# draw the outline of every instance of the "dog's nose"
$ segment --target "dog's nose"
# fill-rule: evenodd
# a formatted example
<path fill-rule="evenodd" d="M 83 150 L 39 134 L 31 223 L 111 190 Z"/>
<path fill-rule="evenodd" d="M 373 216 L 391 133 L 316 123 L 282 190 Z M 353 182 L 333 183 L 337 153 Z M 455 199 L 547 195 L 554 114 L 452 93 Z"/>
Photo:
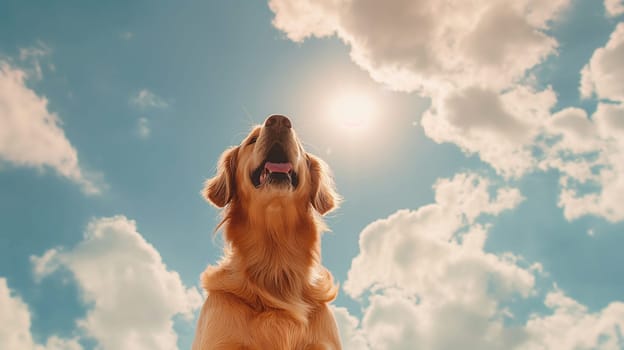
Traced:
<path fill-rule="evenodd" d="M 285 116 L 281 115 L 271 115 L 266 119 L 265 123 L 265 127 L 272 128 L 277 130 L 284 129 L 288 129 L 292 128 L 292 124 L 290 120 Z"/>

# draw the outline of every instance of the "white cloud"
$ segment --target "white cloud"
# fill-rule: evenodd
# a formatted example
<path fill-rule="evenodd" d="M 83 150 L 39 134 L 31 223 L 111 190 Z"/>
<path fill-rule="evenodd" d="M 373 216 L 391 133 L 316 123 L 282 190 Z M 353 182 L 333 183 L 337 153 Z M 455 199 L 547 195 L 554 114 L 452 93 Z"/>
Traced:
<path fill-rule="evenodd" d="M 460 89 L 432 100 L 432 107 L 423 115 L 422 124 L 427 135 L 437 142 L 453 142 L 469 154 L 478 154 L 480 158 L 506 177 L 519 177 L 535 169 L 559 171 L 561 188 L 559 203 L 567 219 L 572 220 L 585 215 L 596 215 L 613 222 L 624 220 L 624 208 L 618 199 L 624 196 L 624 106 L 621 101 L 624 97 L 624 71 L 619 63 L 624 60 L 624 24 L 619 24 L 605 47 L 597 49 L 588 65 L 583 69 L 582 90 L 586 96 L 594 94 L 599 98 L 617 102 L 601 102 L 590 118 L 584 110 L 577 108 L 566 108 L 550 115 L 557 99 L 551 88 L 537 92 L 528 87 L 516 86 L 500 93 L 491 90 L 476 88 Z"/>
<path fill-rule="evenodd" d="M 558 43 L 545 32 L 549 25 L 568 4 L 570 0 L 559 0 L 546 3 L 534 0 L 524 0 L 515 2 L 482 0 L 455 2 L 450 6 L 445 2 L 433 0 L 415 2 L 407 0 L 384 2 L 369 0 L 349 1 L 341 0 L 308 1 L 270 0 L 269 5 L 275 15 L 273 25 L 283 31 L 291 40 L 300 41 L 310 36 L 324 37 L 335 34 L 351 47 L 351 58 L 360 66 L 367 70 L 374 79 L 398 90 L 424 92 L 429 95 L 442 89 L 475 85 L 502 88 L 523 77 L 526 70 L 543 61 L 546 56 L 555 52 Z"/>
<path fill-rule="evenodd" d="M 592 313 L 584 306 L 566 296 L 556 288 L 546 297 L 545 304 L 554 313 L 545 315 L 533 314 L 526 323 L 505 321 L 515 317 L 506 304 L 515 300 L 538 296 L 535 281 L 536 275 L 544 275 L 540 263 L 529 264 L 511 253 L 494 254 L 483 251 L 489 225 L 482 222 L 484 214 L 495 215 L 517 206 L 523 198 L 517 190 L 509 188 L 499 188 L 494 197 L 488 180 L 473 174 L 460 174 L 451 179 L 439 180 L 434 187 L 436 191 L 436 202 L 413 211 L 403 210 L 367 226 L 360 235 L 360 252 L 353 260 L 344 288 L 347 293 L 361 301 L 364 306 L 364 314 L 361 323 L 345 310 L 335 310 L 345 343 L 365 344 L 371 349 L 412 349 L 415 344 L 426 349 L 574 349 L 582 348 L 615 349 L 622 345 L 621 332 L 624 319 L 624 303 L 613 302 L 600 312 Z"/>
<path fill-rule="evenodd" d="M 48 110 L 47 99 L 39 96 L 31 89 L 26 86 L 25 80 L 27 76 L 26 72 L 18 68 L 12 67 L 8 62 L 0 61 L 0 159 L 16 165 L 38 168 L 50 167 L 63 176 L 80 185 L 85 193 L 92 194 L 99 193 L 99 189 L 79 165 L 77 153 L 64 134 L 59 117 Z"/>
<path fill-rule="evenodd" d="M 31 324 L 31 316 L 28 306 L 23 302 L 19 296 L 15 296 L 8 287 L 6 279 L 0 277 L 0 311 L 0 344 L 0 348 L 4 349 L 35 350 L 81 350 L 82 348 L 76 339 L 64 339 L 57 336 L 51 336 L 45 345 L 37 344 L 34 341 L 30 330 Z"/>
<path fill-rule="evenodd" d="M 142 89 L 135 95 L 130 98 L 130 103 L 142 110 L 153 109 L 161 109 L 166 108 L 170 105 L 163 99 L 152 92 L 146 89 Z"/>
<path fill-rule="evenodd" d="M 141 139 L 146 139 L 150 137 L 151 131 L 149 123 L 149 121 L 146 117 L 142 117 L 138 119 L 137 124 L 137 130 L 138 134 Z"/>
<path fill-rule="evenodd" d="M 610 139 L 623 145 L 622 135 L 624 134 L 624 100 L 622 103 L 616 104 L 612 104 L 602 103 L 598 105 L 592 119 L 595 120 L 599 135 L 604 139 Z"/>
<path fill-rule="evenodd" d="M 344 2 L 340 0 L 324 0 L 318 1 L 304 0 L 300 1 L 278 0 L 269 1 L 269 6 L 275 14 L 273 25 L 277 28 L 283 30 L 290 39 L 294 41 L 301 41 L 309 36 L 315 36 L 320 37 L 333 35 L 338 28 L 340 9 L 344 6 Z"/>
<path fill-rule="evenodd" d="M 358 298 L 370 292 L 369 304 L 364 313 L 361 331 L 373 349 L 411 349 L 414 343 L 428 349 L 476 348 L 483 349 L 499 349 L 518 342 L 522 335 L 519 330 L 504 328 L 503 321 L 505 314 L 499 303 L 518 297 L 528 297 L 533 290 L 535 277 L 531 271 L 518 265 L 519 258 L 510 254 L 499 256 L 483 252 L 483 246 L 486 239 L 488 226 L 474 221 L 484 214 L 494 215 L 518 205 L 523 199 L 517 189 L 499 188 L 494 196 L 490 195 L 491 186 L 488 180 L 473 174 L 458 174 L 454 178 L 439 180 L 434 187 L 436 192 L 436 202 L 413 211 L 399 211 L 386 219 L 375 221 L 361 232 L 359 255 L 353 260 L 344 289 L 352 296 Z"/>
<path fill-rule="evenodd" d="M 517 189 L 507 188 L 498 189 L 496 198 L 492 198 L 489 193 L 490 184 L 488 180 L 473 174 L 458 174 L 452 179 L 441 179 L 435 185 L 436 203 L 422 207 L 415 211 L 402 210 L 383 220 L 379 220 L 366 227 L 360 237 L 360 253 L 353 261 L 344 289 L 352 296 L 358 297 L 368 288 L 390 288 L 398 284 L 412 292 L 421 295 L 436 294 L 438 298 L 445 296 L 452 298 L 466 287 L 462 285 L 468 278 L 487 278 L 504 281 L 511 280 L 512 284 L 505 286 L 505 291 L 518 290 L 525 294 L 533 283 L 532 276 L 503 261 L 498 262 L 494 256 L 486 255 L 480 251 L 486 235 L 486 227 L 473 222 L 482 214 L 495 214 L 514 207 L 524 199 Z M 435 281 L 440 279 L 447 281 L 448 290 L 441 290 Z M 458 237 L 458 231 L 463 228 L 470 228 Z M 473 266 L 463 271 L 461 265 Z M 467 294 L 477 297 L 478 293 L 472 292 Z"/>
<path fill-rule="evenodd" d="M 550 147 L 546 157 L 539 166 L 546 168 L 553 168 L 560 171 L 562 191 L 560 195 L 559 204 L 563 207 L 566 218 L 575 219 L 584 215 L 597 215 L 613 222 L 624 220 L 624 209 L 620 200 L 624 195 L 624 122 L 624 105 L 605 104 L 601 102 L 590 120 L 582 109 L 566 109 L 556 114 L 548 127 L 548 133 L 562 137 Z M 583 185 L 590 185 L 596 188 L 590 191 L 578 189 Z"/>
<path fill-rule="evenodd" d="M 35 350 L 81 350 L 83 349 L 79 342 L 75 339 L 69 339 L 69 340 L 57 337 L 58 336 L 53 336 L 48 338 L 45 345 L 38 345 Z"/>
<path fill-rule="evenodd" d="M 356 317 L 352 316 L 346 308 L 334 306 L 332 304 L 331 308 L 337 322 L 343 350 L 368 350 L 369 348 L 366 339 L 359 326 L 359 321 Z"/>
<path fill-rule="evenodd" d="M 583 110 L 578 108 L 567 108 L 554 114 L 547 120 L 546 127 L 546 131 L 548 134 L 560 136 L 561 138 L 555 142 L 549 151 L 560 151 L 569 152 L 575 154 L 582 154 L 595 151 L 600 147 L 599 140 L 596 139 L 599 137 L 591 120 L 587 117 L 587 113 Z"/>
<path fill-rule="evenodd" d="M 30 332 L 30 313 L 26 304 L 18 297 L 12 296 L 7 284 L 6 279 L 0 277 L 0 308 L 2 311 L 0 314 L 0 344 L 2 348 L 11 349 L 31 349 L 35 347 Z"/>
<path fill-rule="evenodd" d="M 619 23 L 605 46 L 596 50 L 592 56 L 589 63 L 583 68 L 582 72 L 581 87 L 580 86 L 581 94 L 585 97 L 590 97 L 595 93 L 599 99 L 607 99 L 615 101 L 624 101 L 624 66 L 620 63 L 624 61 L 624 23 Z"/>
<path fill-rule="evenodd" d="M 542 125 L 550 115 L 550 111 L 556 103 L 556 94 L 549 88 L 539 92 L 525 86 L 516 86 L 501 94 L 493 90 L 476 87 L 453 90 L 449 94 L 433 97 L 431 108 L 425 112 L 421 122 L 426 134 L 436 142 L 451 142 L 457 144 L 461 149 L 470 154 L 476 153 L 485 162 L 491 165 L 498 173 L 507 177 L 519 177 L 534 168 L 537 164 L 531 152 L 531 148 L 535 138 L 541 130 Z"/>
<path fill-rule="evenodd" d="M 60 268 L 66 268 L 72 273 L 82 293 L 84 300 L 90 307 L 84 319 L 77 321 L 80 327 L 88 336 L 97 340 L 100 349 L 109 350 L 176 349 L 177 335 L 173 328 L 173 316 L 181 315 L 190 320 L 195 310 L 201 305 L 202 299 L 196 287 L 185 288 L 177 272 L 169 270 L 162 260 L 158 251 L 137 232 L 135 222 L 122 216 L 93 220 L 88 226 L 83 241 L 70 250 L 58 249 L 50 250 L 39 257 L 31 257 L 36 276 L 40 278 Z"/>
<path fill-rule="evenodd" d="M 624 1 L 622 0 L 605 0 L 604 3 L 607 14 L 608 15 L 612 17 L 615 17 L 624 13 Z"/>
<path fill-rule="evenodd" d="M 624 220 L 624 210 L 618 201 L 624 194 L 623 174 L 624 144 L 621 140 L 624 135 L 624 106 L 620 103 L 600 103 L 590 119 L 584 110 L 576 108 L 566 108 L 550 116 L 550 111 L 556 102 L 556 96 L 551 89 L 535 92 L 525 87 L 516 87 L 501 94 L 486 90 L 473 89 L 456 91 L 445 98 L 433 100 L 432 108 L 424 114 L 422 123 L 427 135 L 438 142 L 453 142 L 469 153 L 477 153 L 481 159 L 495 168 L 502 175 L 520 176 L 536 167 L 544 170 L 555 169 L 561 173 L 561 191 L 559 204 L 564 208 L 564 215 L 571 220 L 584 215 L 597 215 L 614 222 Z M 624 47 L 620 40 L 624 33 L 624 26 L 618 25 L 605 48 L 598 48 L 592 59 L 592 63 L 583 70 L 583 90 L 586 95 L 596 93 L 598 98 L 619 101 L 622 97 L 618 91 L 624 87 L 619 79 L 612 79 L 620 74 L 602 63 L 619 61 L 615 58 Z M 580 190 L 585 185 L 594 186 L 596 190 Z M 541 155 L 533 154 L 536 149 L 540 151 Z"/>
<path fill-rule="evenodd" d="M 612 302 L 603 309 L 594 313 L 588 311 L 587 307 L 568 297 L 562 291 L 555 289 L 546 296 L 545 304 L 553 313 L 546 316 L 533 315 L 528 321 L 526 327 L 529 341 L 520 348 L 523 349 L 602 349 L 606 350 L 611 349 L 615 350 L 624 348 L 624 302 Z"/>
<path fill-rule="evenodd" d="M 624 23 L 620 23 L 616 27 L 606 45 L 596 50 L 588 63 L 583 69 L 580 89 L 583 96 L 587 97 L 594 96 L 600 100 L 590 119 L 584 110 L 573 108 L 567 108 L 555 114 L 545 126 L 545 134 L 557 137 L 551 144 L 543 147 L 546 156 L 540 162 L 540 167 L 544 169 L 554 168 L 561 172 L 561 192 L 558 204 L 564 209 L 564 216 L 570 220 L 586 215 L 596 215 L 613 222 L 624 220 L 624 208 L 621 204 L 621 200 L 624 196 L 624 69 L 620 63 L 624 58 Z"/>
<path fill-rule="evenodd" d="M 489 180 L 474 174 L 461 173 L 456 175 L 451 179 L 438 179 L 434 185 L 436 203 L 440 206 L 452 211 L 457 215 L 462 215 L 467 223 L 472 224 L 476 218 L 483 214 L 487 214 L 496 215 L 505 210 L 512 209 L 525 199 L 517 189 L 507 187 L 497 189 L 495 197 L 491 197 L 488 191 L 491 186 Z"/>

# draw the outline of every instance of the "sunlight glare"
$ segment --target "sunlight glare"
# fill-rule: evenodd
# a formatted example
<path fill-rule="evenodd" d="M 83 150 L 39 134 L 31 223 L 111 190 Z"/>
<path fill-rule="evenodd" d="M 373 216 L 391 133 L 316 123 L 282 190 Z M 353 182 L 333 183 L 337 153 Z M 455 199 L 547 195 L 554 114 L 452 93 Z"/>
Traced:
<path fill-rule="evenodd" d="M 347 93 L 337 94 L 330 99 L 328 106 L 328 116 L 333 123 L 337 123 L 341 127 L 349 131 L 350 133 L 355 132 L 360 133 L 369 129 L 373 123 L 376 112 L 376 104 L 372 97 L 365 93 L 352 91 Z"/>

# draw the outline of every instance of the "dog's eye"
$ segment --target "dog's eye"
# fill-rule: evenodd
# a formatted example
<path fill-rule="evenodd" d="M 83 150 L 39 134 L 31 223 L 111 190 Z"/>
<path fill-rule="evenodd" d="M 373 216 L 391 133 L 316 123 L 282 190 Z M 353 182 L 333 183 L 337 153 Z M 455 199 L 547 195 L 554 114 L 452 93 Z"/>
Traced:
<path fill-rule="evenodd" d="M 258 137 L 256 136 L 253 137 L 249 140 L 248 145 L 250 145 L 256 143 Z"/>

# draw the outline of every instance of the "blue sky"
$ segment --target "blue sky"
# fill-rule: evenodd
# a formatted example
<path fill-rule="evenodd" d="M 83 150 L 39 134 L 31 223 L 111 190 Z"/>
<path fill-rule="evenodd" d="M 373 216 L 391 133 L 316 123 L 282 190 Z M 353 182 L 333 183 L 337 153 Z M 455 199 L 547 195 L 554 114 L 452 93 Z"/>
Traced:
<path fill-rule="evenodd" d="M 509 7 L 501 1 L 476 1 L 463 8 L 445 7 L 434 1 L 269 1 L 243 2 L 159 1 L 91 3 L 5 0 L 0 3 L 0 300 L 4 315 L 0 317 L 0 347 L 11 349 L 94 349 L 189 348 L 201 299 L 197 278 L 206 265 L 219 260 L 222 238 L 212 236 L 219 214 L 198 195 L 204 180 L 214 174 L 217 158 L 226 147 L 239 143 L 251 126 L 273 113 L 288 114 L 307 149 L 330 164 L 344 204 L 326 219 L 332 232 L 323 236 L 323 261 L 342 285 L 334 308 L 346 349 L 457 348 L 583 348 L 624 349 L 624 204 L 624 68 L 624 5 L 621 1 L 557 0 L 547 4 L 526 0 Z M 128 314 L 151 315 L 136 320 Z"/>

